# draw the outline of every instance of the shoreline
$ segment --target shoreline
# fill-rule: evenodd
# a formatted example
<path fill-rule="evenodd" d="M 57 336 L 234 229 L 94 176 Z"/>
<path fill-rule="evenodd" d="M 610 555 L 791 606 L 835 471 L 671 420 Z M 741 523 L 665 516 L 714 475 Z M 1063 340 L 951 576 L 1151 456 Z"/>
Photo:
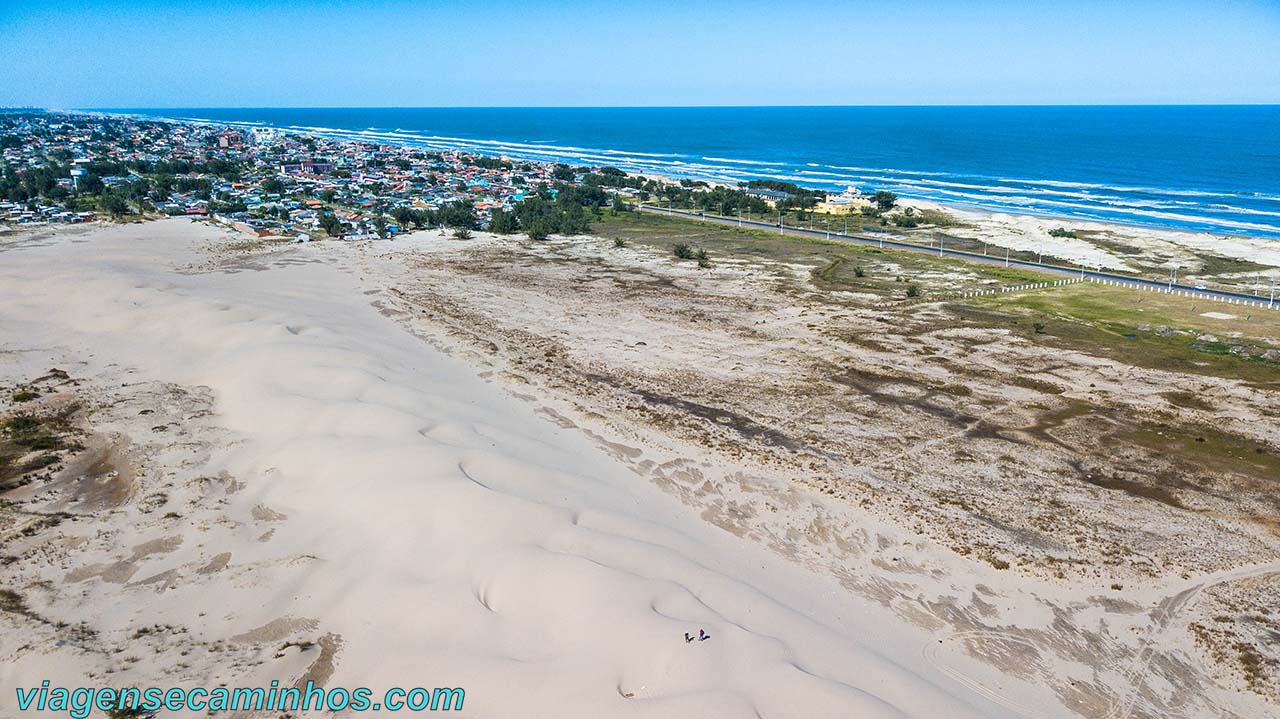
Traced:
<path fill-rule="evenodd" d="M 731 170 L 746 176 L 785 181 L 837 193 L 849 184 L 882 189 L 904 181 L 888 178 L 886 182 L 848 182 L 806 176 L 805 172 L 792 168 L 780 175 L 777 170 L 787 163 L 762 160 L 723 160 L 728 166 L 707 165 L 705 169 L 686 172 L 671 172 L 651 167 L 652 159 L 659 156 L 683 157 L 680 165 L 699 166 L 700 162 L 715 162 L 723 159 L 696 154 L 681 155 L 667 151 L 634 151 L 585 147 L 563 147 L 531 141 L 423 135 L 418 131 L 370 127 L 362 130 L 333 127 L 300 127 L 275 125 L 264 121 L 222 120 L 84 110 L 85 114 L 112 115 L 204 125 L 249 128 L 268 128 L 283 134 L 317 136 L 339 141 L 434 150 L 452 150 L 493 157 L 507 157 L 537 163 L 561 163 L 599 167 L 609 165 L 611 160 L 629 173 L 677 183 L 683 178 L 733 186 L 733 182 L 722 177 L 724 171 Z M 1217 229 L 1187 225 L 1214 225 L 1212 218 L 1191 216 L 1184 221 L 1128 221 L 1109 217 L 1075 216 L 1048 209 L 1018 209 L 980 202 L 959 202 L 936 196 L 918 195 L 902 189 L 895 190 L 905 200 L 944 207 L 956 212 L 1054 219 L 1064 223 L 1098 224 L 1140 230 L 1183 233 L 1200 236 L 1280 241 L 1280 227 L 1256 225 L 1257 234 L 1232 231 L 1229 226 Z M 880 168 L 873 172 L 910 176 L 938 174 L 931 171 L 914 171 Z M 1011 180 L 1007 182 L 1072 186 L 1083 183 L 1054 180 Z M 1092 212 L 1108 212 L 1105 202 L 1092 208 Z M 561 156 L 551 157 L 555 150 L 566 150 Z M 759 173 L 747 173 L 748 168 L 759 168 Z M 1205 196 L 1214 196 L 1217 191 L 1205 191 Z"/>

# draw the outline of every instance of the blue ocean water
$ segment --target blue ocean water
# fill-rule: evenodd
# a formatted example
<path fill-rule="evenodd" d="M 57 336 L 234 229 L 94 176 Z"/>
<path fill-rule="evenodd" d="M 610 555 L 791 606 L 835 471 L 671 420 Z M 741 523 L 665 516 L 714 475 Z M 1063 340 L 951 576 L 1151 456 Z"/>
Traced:
<path fill-rule="evenodd" d="M 112 110 L 141 115 L 267 126 L 345 138 L 438 148 L 453 148 L 526 159 L 612 165 L 628 171 L 735 182 L 763 178 L 793 181 L 810 187 L 880 189 L 959 206 L 1244 235 L 1280 238 L 1280 106 L 1072 106 L 1062 107 L 467 108 L 159 109 Z"/>

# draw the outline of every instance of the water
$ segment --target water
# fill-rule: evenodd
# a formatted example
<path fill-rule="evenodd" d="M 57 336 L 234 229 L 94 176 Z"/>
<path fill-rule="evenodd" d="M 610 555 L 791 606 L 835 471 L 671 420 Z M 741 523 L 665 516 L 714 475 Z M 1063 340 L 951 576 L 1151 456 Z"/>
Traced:
<path fill-rule="evenodd" d="M 608 164 L 630 171 L 733 182 L 762 178 L 790 181 L 812 187 L 878 189 L 959 206 L 1280 239 L 1280 106 L 1137 106 L 1133 107 L 770 107 L 748 108 L 516 108 L 130 109 L 117 112 L 275 127 L 337 137 L 582 164 Z"/>

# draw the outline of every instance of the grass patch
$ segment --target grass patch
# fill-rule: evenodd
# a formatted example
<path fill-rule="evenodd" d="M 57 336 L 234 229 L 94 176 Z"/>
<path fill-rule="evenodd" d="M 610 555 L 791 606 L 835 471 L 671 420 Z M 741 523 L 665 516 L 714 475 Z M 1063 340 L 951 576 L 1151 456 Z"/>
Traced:
<path fill-rule="evenodd" d="M 1018 268 L 1004 268 L 916 252 L 856 244 L 833 238 L 790 236 L 762 229 L 724 225 L 679 217 L 637 212 L 599 218 L 592 226 L 592 232 L 606 238 L 663 252 L 693 252 L 704 250 L 722 258 L 771 261 L 811 267 L 814 284 L 820 289 L 874 294 L 886 298 L 903 299 L 903 282 L 916 285 L 921 293 L 963 291 L 1004 284 L 1040 282 L 1049 279 L 1046 275 Z"/>
<path fill-rule="evenodd" d="M 1266 338 L 1280 337 L 1280 313 L 1246 309 L 1203 300 L 1080 283 L 1048 291 L 978 297 L 966 302 L 972 310 L 956 305 L 957 313 L 1011 326 L 1038 342 L 1118 360 L 1137 367 L 1241 379 L 1260 387 L 1272 389 L 1280 387 L 1280 363 L 1270 351 L 1279 349 Z M 1201 316 L 1215 310 L 1229 314 L 1239 313 L 1233 320 Z M 1034 321 L 1043 323 L 1043 335 L 1032 331 Z"/>

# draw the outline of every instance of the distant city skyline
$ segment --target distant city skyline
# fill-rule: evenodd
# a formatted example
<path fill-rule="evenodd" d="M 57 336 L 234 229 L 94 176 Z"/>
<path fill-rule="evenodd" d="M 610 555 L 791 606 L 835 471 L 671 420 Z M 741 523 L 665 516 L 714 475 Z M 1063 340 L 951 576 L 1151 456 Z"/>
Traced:
<path fill-rule="evenodd" d="M 654 3 L 621 6 L 589 2 L 494 2 L 482 4 L 353 0 L 314 6 L 280 1 L 175 2 L 171 0 L 34 1 L 0 6 L 0 105 L 64 108 L 167 107 L 327 107 L 816 105 L 1280 104 L 1280 4 L 1265 1 L 1108 3 L 1091 0 L 1073 4 L 979 0 L 975 2 L 837 3 L 804 0 L 784 5 L 754 2 Z"/>

